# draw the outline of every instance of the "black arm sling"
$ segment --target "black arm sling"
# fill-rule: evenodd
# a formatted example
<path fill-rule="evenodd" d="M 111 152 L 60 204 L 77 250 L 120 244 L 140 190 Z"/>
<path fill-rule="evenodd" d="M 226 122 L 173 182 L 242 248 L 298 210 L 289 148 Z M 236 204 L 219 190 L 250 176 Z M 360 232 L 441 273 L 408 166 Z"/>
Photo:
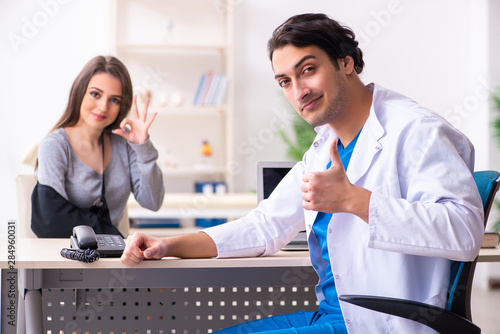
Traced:
<path fill-rule="evenodd" d="M 101 137 L 102 145 L 103 168 L 102 177 L 101 196 L 93 204 L 89 209 L 80 208 L 66 199 L 50 186 L 41 184 L 37 181 L 31 197 L 32 214 L 31 221 L 31 228 L 37 237 L 42 238 L 68 238 L 72 235 L 73 227 L 80 225 L 87 225 L 93 228 L 96 234 L 109 234 L 122 235 L 116 227 L 112 224 L 109 211 L 105 197 L 105 181 L 104 158 L 104 136 Z"/>

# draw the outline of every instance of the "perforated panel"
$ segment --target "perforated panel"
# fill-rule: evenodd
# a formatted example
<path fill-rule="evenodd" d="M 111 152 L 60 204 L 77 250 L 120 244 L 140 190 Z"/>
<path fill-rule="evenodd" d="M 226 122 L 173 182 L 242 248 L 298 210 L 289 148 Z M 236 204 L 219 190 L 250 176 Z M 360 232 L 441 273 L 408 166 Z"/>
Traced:
<path fill-rule="evenodd" d="M 317 310 L 317 304 L 314 287 L 234 287 L 172 288 L 84 289 L 46 289 L 42 291 L 44 322 L 44 329 L 47 334 L 76 333 L 100 333 L 127 334 L 134 333 L 162 334 L 207 333 L 236 324 L 273 315 L 295 312 L 302 310 Z"/>

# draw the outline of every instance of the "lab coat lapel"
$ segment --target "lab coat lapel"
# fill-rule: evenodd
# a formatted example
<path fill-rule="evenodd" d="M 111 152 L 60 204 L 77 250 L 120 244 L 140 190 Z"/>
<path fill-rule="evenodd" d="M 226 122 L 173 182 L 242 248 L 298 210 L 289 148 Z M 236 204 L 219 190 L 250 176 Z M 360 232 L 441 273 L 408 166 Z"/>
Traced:
<path fill-rule="evenodd" d="M 337 138 L 336 134 L 332 131 L 329 125 L 324 125 L 314 129 L 318 132 L 319 136 L 317 136 L 313 145 L 313 149 L 315 152 L 315 156 L 311 163 L 312 163 L 311 168 L 307 171 L 317 172 L 326 170 L 326 165 L 330 162 L 331 158 L 329 152 L 329 148 L 332 141 Z M 310 233 L 312 229 L 312 225 L 315 220 L 318 213 L 317 211 L 304 210 L 304 214 L 305 218 L 306 226 L 307 237 L 309 238 Z"/>
<path fill-rule="evenodd" d="M 354 150 L 346 173 L 349 180 L 354 185 L 368 170 L 376 154 L 383 149 L 382 145 L 380 144 L 379 140 L 384 133 L 384 130 L 377 117 L 374 111 L 373 105 L 372 105 L 369 116 L 361 132 Z"/>

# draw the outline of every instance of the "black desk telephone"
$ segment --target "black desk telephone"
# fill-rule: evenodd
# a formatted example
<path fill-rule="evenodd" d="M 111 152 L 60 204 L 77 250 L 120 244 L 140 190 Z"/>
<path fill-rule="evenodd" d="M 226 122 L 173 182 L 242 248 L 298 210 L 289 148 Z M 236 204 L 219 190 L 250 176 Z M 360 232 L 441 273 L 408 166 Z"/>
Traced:
<path fill-rule="evenodd" d="M 93 229 L 89 226 L 83 225 L 73 227 L 73 234 L 70 238 L 70 249 L 63 249 L 61 252 L 61 256 L 85 262 L 92 262 L 96 261 L 101 257 L 119 257 L 122 255 L 125 245 L 124 239 L 117 235 L 105 234 L 95 234 Z"/>

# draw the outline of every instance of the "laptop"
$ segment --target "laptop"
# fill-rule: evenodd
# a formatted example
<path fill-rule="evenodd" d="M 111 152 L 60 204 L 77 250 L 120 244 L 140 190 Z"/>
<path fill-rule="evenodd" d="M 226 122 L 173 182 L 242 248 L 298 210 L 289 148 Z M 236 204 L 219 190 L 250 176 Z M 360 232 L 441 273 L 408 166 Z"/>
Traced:
<path fill-rule="evenodd" d="M 284 177 L 297 162 L 280 162 L 266 161 L 257 163 L 257 196 L 258 202 L 268 198 L 272 192 Z M 282 248 L 282 250 L 294 250 L 307 251 L 308 247 L 306 231 L 300 231 L 292 241 Z"/>

